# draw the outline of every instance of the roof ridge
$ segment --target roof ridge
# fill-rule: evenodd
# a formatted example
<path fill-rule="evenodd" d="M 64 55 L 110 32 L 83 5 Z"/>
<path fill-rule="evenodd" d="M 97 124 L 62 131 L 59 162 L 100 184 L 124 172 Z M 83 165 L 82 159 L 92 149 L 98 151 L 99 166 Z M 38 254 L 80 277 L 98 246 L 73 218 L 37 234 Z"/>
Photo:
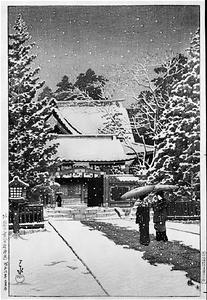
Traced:
<path fill-rule="evenodd" d="M 112 138 L 112 139 L 114 138 L 118 140 L 119 139 L 117 139 L 115 134 L 71 134 L 73 135 L 69 134 L 58 134 L 58 138 L 87 138 L 85 137 L 89 138 L 93 138 L 92 137 L 96 138 L 99 137 L 108 138 Z"/>
<path fill-rule="evenodd" d="M 60 106 L 65 104 L 69 104 L 73 105 L 71 104 L 84 103 L 91 103 L 95 102 L 102 103 L 119 102 L 122 102 L 126 100 L 124 99 L 97 99 L 98 100 L 94 99 L 89 100 L 85 99 L 86 100 L 82 99 L 84 100 L 69 100 L 61 101 L 57 101 L 57 105 Z"/>

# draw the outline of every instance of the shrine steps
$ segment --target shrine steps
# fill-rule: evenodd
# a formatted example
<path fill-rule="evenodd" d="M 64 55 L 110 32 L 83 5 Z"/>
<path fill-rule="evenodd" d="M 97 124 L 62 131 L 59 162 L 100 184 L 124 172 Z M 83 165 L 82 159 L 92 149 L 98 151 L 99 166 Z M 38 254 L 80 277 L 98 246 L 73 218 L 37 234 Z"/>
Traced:
<path fill-rule="evenodd" d="M 83 207 L 74 206 L 70 207 L 56 207 L 53 209 L 49 208 L 45 210 L 44 215 L 44 219 L 46 220 L 51 218 L 67 220 L 100 220 L 106 218 L 111 218 L 116 219 L 120 217 L 118 213 L 116 212 L 114 208 L 100 207 Z"/>

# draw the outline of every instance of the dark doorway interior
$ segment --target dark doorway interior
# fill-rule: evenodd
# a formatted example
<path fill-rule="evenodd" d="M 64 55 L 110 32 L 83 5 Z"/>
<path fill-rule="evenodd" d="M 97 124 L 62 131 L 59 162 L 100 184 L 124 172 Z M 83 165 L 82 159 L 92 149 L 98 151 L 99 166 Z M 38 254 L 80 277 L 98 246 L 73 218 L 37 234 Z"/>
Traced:
<path fill-rule="evenodd" d="M 88 205 L 89 207 L 96 206 L 101 206 L 103 203 L 103 177 L 99 177 L 101 178 L 91 178 L 88 183 Z"/>

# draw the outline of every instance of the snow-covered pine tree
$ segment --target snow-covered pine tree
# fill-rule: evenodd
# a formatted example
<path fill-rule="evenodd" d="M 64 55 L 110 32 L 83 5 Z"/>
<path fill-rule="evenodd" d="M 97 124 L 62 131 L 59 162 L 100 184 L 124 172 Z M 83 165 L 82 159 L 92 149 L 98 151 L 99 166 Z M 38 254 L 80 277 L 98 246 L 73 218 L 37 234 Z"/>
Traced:
<path fill-rule="evenodd" d="M 31 37 L 27 31 L 27 27 L 20 15 L 14 25 L 14 33 L 9 34 L 8 51 L 8 88 L 9 102 L 8 106 L 9 112 L 9 174 L 10 180 L 16 175 L 28 183 L 32 187 L 38 182 L 39 174 L 50 170 L 54 167 L 55 161 L 52 155 L 56 153 L 56 145 L 48 145 L 48 141 L 54 139 L 55 135 L 50 133 L 50 128 L 44 121 L 50 112 L 49 100 L 46 98 L 38 100 L 36 96 L 38 90 L 43 86 L 44 82 L 38 82 L 39 78 L 39 68 L 32 70 L 31 65 L 36 56 L 29 54 L 35 43 L 28 43 Z"/>
<path fill-rule="evenodd" d="M 136 102 L 132 104 L 132 107 L 135 108 L 135 113 L 131 117 L 133 129 L 135 134 L 145 142 L 150 139 L 154 141 L 154 147 L 156 150 L 156 139 L 153 138 L 162 130 L 162 123 L 160 119 L 171 94 L 172 87 L 175 83 L 179 81 L 182 75 L 183 70 L 188 58 L 181 54 L 177 54 L 177 55 L 169 59 L 154 69 L 155 73 L 159 76 L 150 81 L 154 83 L 154 86 L 149 85 L 148 89 L 141 92 L 136 100 Z M 152 159 L 150 165 L 153 165 L 153 159 Z M 155 157 L 156 151 L 154 152 L 153 158 Z"/>
<path fill-rule="evenodd" d="M 191 200 L 195 198 L 199 199 L 200 181 L 200 97 L 200 32 L 198 28 L 195 34 L 188 49 L 189 57 L 182 76 L 182 79 L 173 86 L 169 103 L 164 112 L 162 117 L 162 121 L 164 126 L 162 131 L 157 136 L 158 147 L 153 169 L 150 170 L 150 180 L 164 183 L 177 184 L 183 188 L 179 189 L 178 195 L 186 197 Z"/>
<path fill-rule="evenodd" d="M 151 56 L 146 55 L 146 58 L 141 60 L 135 59 L 131 67 L 119 66 L 110 80 L 115 80 L 115 85 L 128 96 L 130 95 L 136 101 L 131 105 L 130 112 L 130 121 L 134 135 L 137 141 L 143 143 L 145 150 L 147 144 L 154 144 L 154 152 L 148 156 L 146 150 L 143 156 L 139 155 L 139 162 L 137 166 L 141 165 L 143 169 L 147 169 L 153 165 L 156 152 L 156 139 L 153 138 L 162 130 L 162 124 L 160 121 L 160 117 L 162 114 L 169 99 L 171 89 L 173 84 L 179 80 L 182 74 L 184 65 L 185 65 L 187 59 L 183 54 L 178 54 L 172 58 L 172 54 L 163 64 L 159 62 Z M 157 77 L 151 80 L 151 72 L 153 66 Z"/>

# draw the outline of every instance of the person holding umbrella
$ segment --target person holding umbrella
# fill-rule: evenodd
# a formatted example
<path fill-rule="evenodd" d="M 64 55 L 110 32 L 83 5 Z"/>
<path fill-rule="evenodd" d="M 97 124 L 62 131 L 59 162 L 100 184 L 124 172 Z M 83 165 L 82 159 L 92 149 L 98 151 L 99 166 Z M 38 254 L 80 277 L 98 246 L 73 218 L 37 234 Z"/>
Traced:
<path fill-rule="evenodd" d="M 153 214 L 154 229 L 156 230 L 156 240 L 158 241 L 162 241 L 167 242 L 168 240 L 168 238 L 166 232 L 166 228 L 167 212 L 167 208 L 168 204 L 167 201 L 164 196 L 164 192 L 162 191 L 157 191 L 155 197 L 156 197 L 156 201 L 153 205 L 154 216 Z"/>
<path fill-rule="evenodd" d="M 146 197 L 146 195 L 151 193 L 154 190 L 155 186 L 153 185 L 149 185 L 145 186 L 142 186 L 131 190 L 122 195 L 121 198 L 123 200 L 131 198 L 140 198 L 135 202 L 134 207 L 137 207 L 136 214 L 136 223 L 139 224 L 140 238 L 140 243 L 144 245 L 148 246 L 150 242 L 149 232 L 150 212 L 148 201 Z"/>
<path fill-rule="evenodd" d="M 142 196 L 139 196 L 139 199 L 136 203 L 135 201 L 135 205 L 137 205 L 136 218 L 136 224 L 139 224 L 140 238 L 140 244 L 147 246 L 149 245 L 150 241 L 149 231 L 150 213 L 149 205 L 144 201 L 145 196 L 144 195 L 140 195 Z"/>
<path fill-rule="evenodd" d="M 154 220 L 154 227 L 156 231 L 156 241 L 164 240 L 162 241 L 168 241 L 166 233 L 166 225 L 165 225 L 167 218 L 167 208 L 168 204 L 166 199 L 164 197 L 164 191 L 172 191 L 179 188 L 175 185 L 163 184 L 158 184 L 156 185 L 148 185 L 136 188 L 129 191 L 121 196 L 122 201 L 130 198 L 139 197 L 139 200 L 135 202 L 135 206 L 137 206 L 136 221 L 139 225 L 140 231 L 140 243 L 145 245 L 149 245 L 150 241 L 149 234 L 149 225 L 150 217 L 149 206 L 149 202 L 152 206 L 154 211 L 153 222 Z M 149 199 L 151 193 L 155 193 L 156 197 L 153 199 Z M 145 195 L 149 194 L 149 197 L 145 199 Z"/>

